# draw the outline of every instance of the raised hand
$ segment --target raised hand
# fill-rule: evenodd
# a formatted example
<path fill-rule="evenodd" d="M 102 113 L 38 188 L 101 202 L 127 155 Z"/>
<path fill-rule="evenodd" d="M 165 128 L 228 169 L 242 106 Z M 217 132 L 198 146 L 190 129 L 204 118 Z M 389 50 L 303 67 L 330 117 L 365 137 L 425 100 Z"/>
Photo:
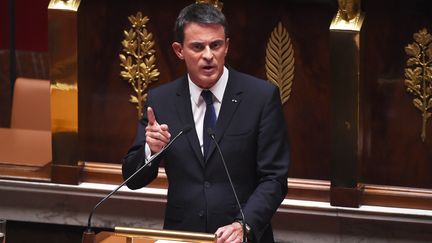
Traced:
<path fill-rule="evenodd" d="M 164 124 L 159 124 L 156 120 L 153 109 L 150 107 L 148 107 L 147 110 L 148 123 L 146 129 L 146 142 L 150 148 L 152 154 L 159 152 L 170 140 L 171 135 L 169 131 L 168 125 Z"/>

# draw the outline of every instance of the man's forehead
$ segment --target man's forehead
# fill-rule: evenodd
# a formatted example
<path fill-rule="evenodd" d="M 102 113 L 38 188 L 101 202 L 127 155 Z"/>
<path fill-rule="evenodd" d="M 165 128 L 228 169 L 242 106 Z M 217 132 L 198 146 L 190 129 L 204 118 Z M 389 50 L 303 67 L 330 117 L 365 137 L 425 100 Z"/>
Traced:
<path fill-rule="evenodd" d="M 188 43 L 193 44 L 207 44 L 220 43 L 224 43 L 225 41 L 225 39 L 217 38 L 219 39 L 209 40 L 191 40 L 187 41 Z"/>
<path fill-rule="evenodd" d="M 185 25 L 183 30 L 184 34 L 190 33 L 191 34 L 195 33 L 196 34 L 200 34 L 212 32 L 221 34 L 225 35 L 225 30 L 223 26 L 219 24 L 206 24 L 202 23 L 190 22 Z"/>

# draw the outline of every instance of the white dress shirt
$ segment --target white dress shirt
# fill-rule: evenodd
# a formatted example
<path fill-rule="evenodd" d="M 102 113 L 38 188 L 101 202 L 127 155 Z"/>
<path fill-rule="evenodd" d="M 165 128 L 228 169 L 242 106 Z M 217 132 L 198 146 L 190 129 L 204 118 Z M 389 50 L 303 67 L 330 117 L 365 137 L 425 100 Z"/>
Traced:
<path fill-rule="evenodd" d="M 203 129 L 204 117 L 206 109 L 206 103 L 200 93 L 204 90 L 199 87 L 194 83 L 193 83 L 188 75 L 189 88 L 191 101 L 191 107 L 194 118 L 195 127 L 200 144 L 201 150 L 203 153 Z M 216 83 L 216 84 L 209 89 L 213 94 L 213 104 L 216 114 L 216 118 L 218 118 L 219 113 L 222 103 L 224 93 L 228 80 L 228 70 L 225 66 L 223 72 L 220 78 Z"/>
<path fill-rule="evenodd" d="M 188 73 L 188 80 L 190 95 L 191 103 L 191 107 L 194 119 L 195 127 L 200 144 L 201 150 L 203 154 L 203 129 L 204 117 L 206 109 L 206 103 L 200 93 L 204 90 L 197 86 L 190 78 Z M 224 66 L 223 72 L 219 80 L 209 89 L 213 94 L 213 104 L 217 119 L 222 104 L 222 100 L 228 80 L 229 70 Z M 149 147 L 146 142 L 145 147 L 146 158 L 148 158 L 152 155 Z"/>

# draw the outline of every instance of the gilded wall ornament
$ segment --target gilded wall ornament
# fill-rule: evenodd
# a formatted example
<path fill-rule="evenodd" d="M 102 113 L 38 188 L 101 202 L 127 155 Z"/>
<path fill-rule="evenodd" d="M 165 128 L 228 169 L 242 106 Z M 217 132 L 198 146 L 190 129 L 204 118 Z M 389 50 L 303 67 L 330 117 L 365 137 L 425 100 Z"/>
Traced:
<path fill-rule="evenodd" d="M 154 46 L 153 35 L 146 30 L 146 25 L 149 20 L 147 16 L 142 17 L 142 13 L 138 12 L 135 16 L 131 15 L 128 18 L 132 26 L 128 31 L 124 30 L 124 35 L 125 39 L 122 42 L 123 49 L 121 54 L 119 56 L 121 61 L 120 65 L 123 69 L 120 74 L 122 78 L 130 83 L 136 95 L 130 95 L 130 102 L 135 103 L 138 113 L 138 119 L 143 118 L 143 107 L 147 97 L 146 91 L 150 83 L 157 81 L 159 74 L 160 74 L 158 70 L 155 66 L 156 59 L 154 55 L 155 51 L 153 48 Z"/>
<path fill-rule="evenodd" d="M 221 11 L 222 11 L 223 3 L 221 2 L 218 1 L 220 0 L 196 0 L 196 3 L 205 3 L 210 4 L 217 8 Z"/>
<path fill-rule="evenodd" d="M 350 21 L 359 17 L 360 15 L 360 9 L 361 1 L 359 0 L 338 0 L 338 4 L 339 10 L 338 8 L 338 13 L 343 20 L 346 21 Z"/>
<path fill-rule="evenodd" d="M 413 95 L 414 95 L 413 103 L 415 107 L 421 111 L 422 115 L 422 127 L 421 138 L 424 143 L 426 136 L 426 127 L 428 120 L 432 115 L 432 41 L 432 37 L 425 28 L 413 35 L 414 39 L 414 43 L 406 45 L 405 51 L 408 56 L 407 67 L 405 70 L 405 78 L 404 82 L 407 87 L 407 91 Z"/>
<path fill-rule="evenodd" d="M 280 21 L 276 27 L 275 27 L 267 44 L 266 55 L 266 64 L 265 64 L 267 79 L 273 83 L 279 88 L 280 92 L 281 100 L 283 104 L 288 101 L 291 92 L 294 75 L 294 51 L 288 32 Z"/>
<path fill-rule="evenodd" d="M 64 10 L 77 11 L 80 4 L 81 0 L 51 0 L 48 7 L 50 9 L 60 9 Z"/>
<path fill-rule="evenodd" d="M 362 24 L 364 20 L 364 14 L 361 13 L 361 0 L 338 0 L 338 10 L 336 14 L 331 23 L 330 28 L 332 30 L 343 30 L 360 31 Z"/>

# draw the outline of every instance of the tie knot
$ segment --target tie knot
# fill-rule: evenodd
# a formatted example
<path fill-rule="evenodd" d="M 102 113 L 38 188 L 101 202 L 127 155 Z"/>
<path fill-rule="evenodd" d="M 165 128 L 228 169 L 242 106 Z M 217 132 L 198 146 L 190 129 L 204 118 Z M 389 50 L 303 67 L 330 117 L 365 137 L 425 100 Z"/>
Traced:
<path fill-rule="evenodd" d="M 213 103 L 213 95 L 211 91 L 209 90 L 203 90 L 201 94 L 201 96 L 202 96 L 204 100 L 207 105 L 212 105 Z"/>

